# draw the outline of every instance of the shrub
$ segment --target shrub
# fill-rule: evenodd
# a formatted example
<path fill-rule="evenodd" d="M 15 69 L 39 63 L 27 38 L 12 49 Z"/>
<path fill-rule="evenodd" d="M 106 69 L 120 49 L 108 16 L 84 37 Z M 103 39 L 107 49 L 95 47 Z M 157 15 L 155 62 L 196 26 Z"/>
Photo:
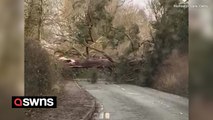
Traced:
<path fill-rule="evenodd" d="M 61 72 L 62 76 L 66 79 L 75 78 L 75 74 L 77 73 L 77 70 L 71 68 L 67 65 L 63 65 L 63 68 Z"/>
<path fill-rule="evenodd" d="M 53 89 L 58 91 L 59 87 L 57 86 L 57 82 L 60 78 L 60 68 L 59 64 L 61 63 L 57 63 L 53 58 L 52 59 L 46 50 L 42 48 L 39 42 L 40 41 L 32 40 L 25 40 L 25 95 L 42 95 L 47 93 L 50 94 L 50 92 Z"/>

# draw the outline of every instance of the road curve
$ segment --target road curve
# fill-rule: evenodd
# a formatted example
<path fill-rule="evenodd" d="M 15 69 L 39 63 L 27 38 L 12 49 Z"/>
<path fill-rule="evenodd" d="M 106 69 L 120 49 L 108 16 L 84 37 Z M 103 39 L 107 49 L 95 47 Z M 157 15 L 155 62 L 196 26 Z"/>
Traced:
<path fill-rule="evenodd" d="M 79 84 L 95 97 L 97 98 L 97 100 L 103 107 L 99 116 L 99 120 L 103 120 L 103 116 L 108 117 L 110 117 L 110 120 L 188 120 L 188 99 L 178 96 L 155 90 L 150 88 L 140 87 L 132 85 L 122 84 L 116 85 L 118 84 L 107 84 L 103 83 L 91 84 L 87 82 L 79 82 Z"/>

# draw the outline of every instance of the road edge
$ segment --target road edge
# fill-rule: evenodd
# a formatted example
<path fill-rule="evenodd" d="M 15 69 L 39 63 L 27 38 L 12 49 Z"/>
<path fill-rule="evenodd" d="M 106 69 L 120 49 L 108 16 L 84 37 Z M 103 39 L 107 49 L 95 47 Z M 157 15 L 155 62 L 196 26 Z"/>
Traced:
<path fill-rule="evenodd" d="M 79 85 L 77 81 L 75 81 L 75 83 L 79 89 L 80 89 L 84 91 L 88 94 L 93 98 L 93 102 L 91 107 L 89 111 L 83 116 L 81 120 L 91 120 L 92 119 L 94 114 L 96 111 L 97 104 L 96 100 L 97 99 L 93 96 L 80 85 Z"/>

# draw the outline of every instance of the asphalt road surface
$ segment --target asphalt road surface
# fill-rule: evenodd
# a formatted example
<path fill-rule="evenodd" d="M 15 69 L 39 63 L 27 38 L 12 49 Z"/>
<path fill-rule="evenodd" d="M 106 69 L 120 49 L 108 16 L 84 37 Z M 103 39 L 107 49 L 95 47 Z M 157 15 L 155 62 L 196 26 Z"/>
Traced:
<path fill-rule="evenodd" d="M 188 120 L 188 100 L 189 99 L 178 96 L 155 90 L 150 88 L 140 87 L 132 85 L 122 84 L 105 84 L 104 82 L 95 84 L 91 84 L 87 82 L 82 82 L 82 81 L 78 83 L 95 97 L 100 104 L 101 106 L 100 110 L 100 114 L 98 115 L 98 119 L 100 120 L 104 119 L 105 120 L 157 120 Z"/>

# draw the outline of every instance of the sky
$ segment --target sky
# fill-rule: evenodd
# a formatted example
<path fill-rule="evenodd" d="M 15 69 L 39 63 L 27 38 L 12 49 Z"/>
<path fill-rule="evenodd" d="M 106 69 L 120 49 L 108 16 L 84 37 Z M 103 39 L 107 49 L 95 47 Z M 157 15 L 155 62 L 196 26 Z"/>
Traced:
<path fill-rule="evenodd" d="M 139 7 L 141 8 L 145 8 L 146 6 L 146 4 L 148 0 L 133 0 L 133 4 L 134 4 Z"/>
<path fill-rule="evenodd" d="M 148 9 L 148 1 L 150 0 L 132 0 L 132 1 L 133 4 L 138 7 L 145 10 L 144 11 L 148 17 L 149 15 L 150 17 L 151 11 L 150 13 L 150 9 Z M 127 1 L 131 1 L 131 0 L 127 0 Z"/>

